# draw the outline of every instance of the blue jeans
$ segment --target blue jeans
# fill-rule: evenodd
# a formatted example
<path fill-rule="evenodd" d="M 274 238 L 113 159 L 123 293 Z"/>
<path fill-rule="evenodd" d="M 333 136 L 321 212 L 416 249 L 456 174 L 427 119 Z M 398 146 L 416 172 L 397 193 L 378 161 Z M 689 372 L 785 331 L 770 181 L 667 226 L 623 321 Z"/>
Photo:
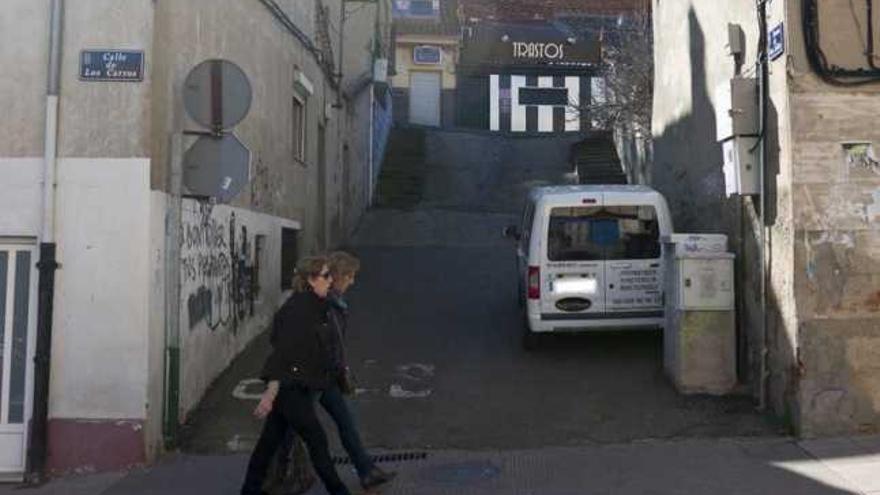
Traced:
<path fill-rule="evenodd" d="M 365 478 L 373 468 L 373 463 L 363 446 L 352 414 L 345 398 L 338 387 L 334 385 L 324 391 L 321 395 L 319 401 L 321 405 L 333 419 L 337 427 L 341 441 L 361 479 Z"/>

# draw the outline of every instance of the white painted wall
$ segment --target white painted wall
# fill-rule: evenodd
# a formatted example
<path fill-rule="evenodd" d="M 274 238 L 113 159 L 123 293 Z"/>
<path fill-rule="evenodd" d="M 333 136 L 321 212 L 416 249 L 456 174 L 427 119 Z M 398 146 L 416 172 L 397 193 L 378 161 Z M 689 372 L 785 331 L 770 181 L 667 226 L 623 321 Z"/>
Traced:
<path fill-rule="evenodd" d="M 36 157 L 28 158 L 0 158 L 0 205 L 0 236 L 36 236 L 40 233 L 41 185 L 43 159 Z"/>
<path fill-rule="evenodd" d="M 150 224 L 149 159 L 59 159 L 57 207 L 57 233 L 59 269 L 56 278 L 49 412 L 50 417 L 96 419 L 142 419 L 146 417 L 149 288 L 150 272 L 149 246 Z"/>
<path fill-rule="evenodd" d="M 213 206 L 191 200 L 184 200 L 183 213 L 180 328 L 181 334 L 181 420 L 197 404 L 211 383 L 257 334 L 266 329 L 283 296 L 280 287 L 281 227 L 300 229 L 300 223 L 269 215 L 223 205 Z M 237 309 L 231 297 L 235 292 L 233 280 L 234 259 L 249 266 L 259 265 L 259 290 L 255 293 L 252 314 L 245 284 L 238 284 L 244 295 Z M 257 260 L 255 250 L 257 236 L 266 236 L 261 259 Z M 191 303 L 200 297 L 211 306 L 211 310 L 197 310 Z M 235 259 L 230 239 L 230 226 L 233 226 Z"/>
<path fill-rule="evenodd" d="M 163 445 L 162 438 L 164 394 L 165 318 L 165 219 L 167 203 L 167 195 L 158 191 L 150 191 L 150 226 L 149 265 L 150 276 L 149 297 L 149 312 L 147 386 L 147 416 L 144 428 L 145 444 L 147 459 L 152 460 L 162 451 Z"/>

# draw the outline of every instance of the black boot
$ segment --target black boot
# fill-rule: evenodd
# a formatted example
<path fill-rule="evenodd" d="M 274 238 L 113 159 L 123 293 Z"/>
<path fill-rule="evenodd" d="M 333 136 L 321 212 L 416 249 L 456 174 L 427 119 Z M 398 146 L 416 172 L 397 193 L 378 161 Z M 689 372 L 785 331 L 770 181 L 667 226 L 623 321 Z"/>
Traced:
<path fill-rule="evenodd" d="M 396 476 L 396 472 L 387 472 L 377 467 L 374 467 L 365 477 L 361 479 L 361 486 L 365 489 L 373 488 L 393 480 Z"/>

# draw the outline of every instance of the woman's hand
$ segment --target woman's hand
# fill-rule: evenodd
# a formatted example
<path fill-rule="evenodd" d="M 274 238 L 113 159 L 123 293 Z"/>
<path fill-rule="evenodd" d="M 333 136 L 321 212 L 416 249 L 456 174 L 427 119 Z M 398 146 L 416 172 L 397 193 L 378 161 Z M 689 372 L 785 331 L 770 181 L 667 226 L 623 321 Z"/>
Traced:
<path fill-rule="evenodd" d="M 277 396 L 279 385 L 279 381 L 271 381 L 267 386 L 267 388 L 262 395 L 258 404 L 253 413 L 258 419 L 263 419 L 269 415 L 273 408 L 274 401 Z"/>

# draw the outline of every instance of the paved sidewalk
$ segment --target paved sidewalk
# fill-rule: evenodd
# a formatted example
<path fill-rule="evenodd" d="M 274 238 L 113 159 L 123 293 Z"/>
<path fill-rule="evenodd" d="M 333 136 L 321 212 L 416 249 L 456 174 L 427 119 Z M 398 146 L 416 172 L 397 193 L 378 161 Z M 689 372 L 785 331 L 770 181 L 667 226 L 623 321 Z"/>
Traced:
<path fill-rule="evenodd" d="M 384 465 L 400 472 L 393 484 L 383 491 L 383 495 L 480 495 L 689 494 L 736 495 L 751 494 L 880 494 L 880 436 L 794 442 L 787 438 L 753 438 L 710 440 L 644 441 L 623 444 L 497 452 L 452 451 L 427 452 L 427 458 Z M 0 488 L 0 494 L 49 495 L 117 495 L 236 494 L 247 458 L 244 454 L 222 456 L 173 455 L 152 468 L 125 473 L 91 475 L 58 480 L 38 488 L 25 490 L 9 485 Z M 347 466 L 342 470 L 350 486 L 355 486 L 354 475 Z M 324 490 L 315 486 L 308 495 L 324 494 Z"/>

